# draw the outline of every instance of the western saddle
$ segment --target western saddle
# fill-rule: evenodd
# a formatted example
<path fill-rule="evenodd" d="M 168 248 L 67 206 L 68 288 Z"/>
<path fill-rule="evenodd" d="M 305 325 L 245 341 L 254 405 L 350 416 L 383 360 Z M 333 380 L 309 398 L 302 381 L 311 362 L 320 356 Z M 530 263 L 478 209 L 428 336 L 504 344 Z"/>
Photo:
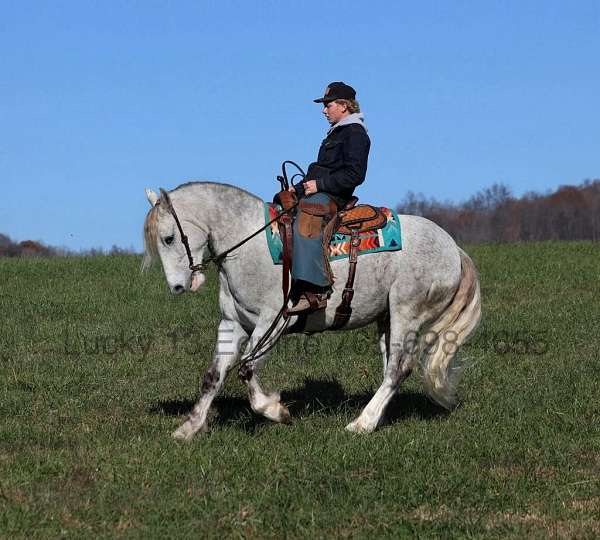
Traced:
<path fill-rule="evenodd" d="M 332 237 L 336 233 L 350 236 L 349 267 L 348 277 L 342 295 L 342 300 L 336 309 L 334 321 L 330 329 L 340 329 L 349 321 L 352 311 L 351 304 L 354 293 L 354 283 L 360 239 L 360 234 L 366 232 L 383 228 L 387 222 L 386 216 L 379 208 L 366 204 L 357 205 L 358 198 L 353 196 L 342 209 L 337 212 L 324 228 L 323 239 L 324 256 L 327 256 L 329 243 Z M 292 218 L 288 212 L 278 220 L 283 246 L 283 279 L 282 283 L 284 298 L 287 298 L 292 258 Z M 275 198 L 285 209 L 292 204 L 287 200 L 287 193 L 280 192 Z"/>

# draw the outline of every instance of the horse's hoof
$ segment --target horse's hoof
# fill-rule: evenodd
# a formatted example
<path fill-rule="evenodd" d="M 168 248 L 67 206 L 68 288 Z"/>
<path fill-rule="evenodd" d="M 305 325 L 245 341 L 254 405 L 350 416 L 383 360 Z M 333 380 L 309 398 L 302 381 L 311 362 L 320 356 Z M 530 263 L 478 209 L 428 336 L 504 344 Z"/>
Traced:
<path fill-rule="evenodd" d="M 192 430 L 185 424 L 184 424 L 172 433 L 172 438 L 179 440 L 187 441 L 191 440 L 194 434 L 193 430 Z"/>
<path fill-rule="evenodd" d="M 285 406 L 281 405 L 280 418 L 280 423 L 287 424 L 289 424 L 288 425 L 292 423 L 292 419 L 288 409 Z"/>
<path fill-rule="evenodd" d="M 187 421 L 172 433 L 172 437 L 178 440 L 188 441 L 192 439 L 196 433 L 201 432 L 205 433 L 209 430 L 205 423 L 201 428 L 195 429 L 189 421 Z"/>
<path fill-rule="evenodd" d="M 275 402 L 270 404 L 266 407 L 255 412 L 259 412 L 267 418 L 278 423 L 291 424 L 291 416 L 287 408 L 279 402 Z"/>
<path fill-rule="evenodd" d="M 357 419 L 347 425 L 345 429 L 350 432 L 357 433 L 370 433 L 374 431 L 377 425 L 372 426 L 366 425 L 358 419 Z"/>
<path fill-rule="evenodd" d="M 185 426 L 181 426 L 181 427 L 174 431 L 171 435 L 174 439 L 179 440 L 187 441 L 191 439 L 193 437 L 193 433 L 190 433 L 186 430 L 182 428 Z"/>

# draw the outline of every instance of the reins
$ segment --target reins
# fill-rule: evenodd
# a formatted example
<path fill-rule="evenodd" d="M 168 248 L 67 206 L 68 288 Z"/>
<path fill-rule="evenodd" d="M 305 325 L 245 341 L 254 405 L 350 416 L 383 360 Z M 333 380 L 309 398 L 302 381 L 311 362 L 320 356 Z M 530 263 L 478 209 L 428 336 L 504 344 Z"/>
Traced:
<path fill-rule="evenodd" d="M 252 362 L 273 348 L 289 324 L 290 320 L 286 312 L 289 296 L 289 292 L 284 291 L 284 300 L 281 308 L 269 327 L 249 352 L 229 367 L 228 371 L 240 365 L 239 373 L 241 377 L 248 381 L 250 376 L 245 368 Z M 185 248 L 192 276 L 201 270 L 203 265 L 211 261 L 217 264 L 229 254 L 265 230 L 282 217 L 291 213 L 298 205 L 298 201 L 279 213 L 265 225 L 230 248 L 217 255 L 213 255 L 199 263 L 195 265 L 187 236 L 184 232 L 176 211 L 168 194 L 162 187 L 160 191 L 168 210 L 174 219 L 180 235 L 181 241 Z M 291 187 L 295 186 L 293 181 L 296 176 L 305 177 L 305 173 L 299 165 L 290 160 L 282 162 L 282 176 L 278 176 L 278 180 L 281 184 L 282 190 L 289 190 L 290 182 L 287 177 L 286 164 L 290 164 L 300 171 L 291 177 Z M 286 318 L 285 322 L 275 337 L 268 342 L 282 317 Z M 156 204 L 161 203 L 159 199 Z"/>
<path fill-rule="evenodd" d="M 289 213 L 297 207 L 297 203 L 279 213 L 265 225 L 241 241 L 219 254 L 210 256 L 201 263 L 195 265 L 189 244 L 188 238 L 185 234 L 177 214 L 170 198 L 166 191 L 161 189 L 162 195 L 167 204 L 167 208 L 171 214 L 175 221 L 179 232 L 182 244 L 184 245 L 189 263 L 189 269 L 194 273 L 200 271 L 203 265 L 209 262 L 213 262 L 217 263 L 224 259 L 228 254 L 237 249 L 256 236 L 265 230 L 284 215 Z M 156 204 L 161 204 L 159 200 Z"/>

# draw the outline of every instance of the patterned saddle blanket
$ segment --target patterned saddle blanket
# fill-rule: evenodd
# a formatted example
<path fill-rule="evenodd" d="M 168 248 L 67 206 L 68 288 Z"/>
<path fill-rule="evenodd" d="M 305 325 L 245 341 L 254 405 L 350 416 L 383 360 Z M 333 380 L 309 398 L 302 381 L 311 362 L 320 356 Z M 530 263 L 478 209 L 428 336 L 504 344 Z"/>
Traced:
<path fill-rule="evenodd" d="M 396 212 L 388 208 L 380 208 L 387 218 L 387 224 L 381 229 L 359 233 L 360 243 L 358 251 L 358 255 L 384 251 L 394 251 L 402 249 L 400 221 Z M 278 226 L 276 222 L 265 230 L 269 250 L 274 264 L 283 264 L 283 247 Z M 350 235 L 335 233 L 332 238 L 329 245 L 329 261 L 349 257 L 350 247 Z M 265 202 L 265 224 L 275 218 L 282 209 L 279 205 Z"/>

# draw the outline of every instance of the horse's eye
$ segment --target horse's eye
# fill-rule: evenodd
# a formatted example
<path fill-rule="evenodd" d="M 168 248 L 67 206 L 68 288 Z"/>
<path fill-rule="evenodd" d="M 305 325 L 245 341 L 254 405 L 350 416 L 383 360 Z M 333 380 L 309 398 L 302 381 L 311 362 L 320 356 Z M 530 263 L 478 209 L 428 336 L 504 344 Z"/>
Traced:
<path fill-rule="evenodd" d="M 165 237 L 164 240 L 165 244 L 169 245 L 172 244 L 173 240 L 174 240 L 174 236 L 172 234 L 171 236 Z"/>

